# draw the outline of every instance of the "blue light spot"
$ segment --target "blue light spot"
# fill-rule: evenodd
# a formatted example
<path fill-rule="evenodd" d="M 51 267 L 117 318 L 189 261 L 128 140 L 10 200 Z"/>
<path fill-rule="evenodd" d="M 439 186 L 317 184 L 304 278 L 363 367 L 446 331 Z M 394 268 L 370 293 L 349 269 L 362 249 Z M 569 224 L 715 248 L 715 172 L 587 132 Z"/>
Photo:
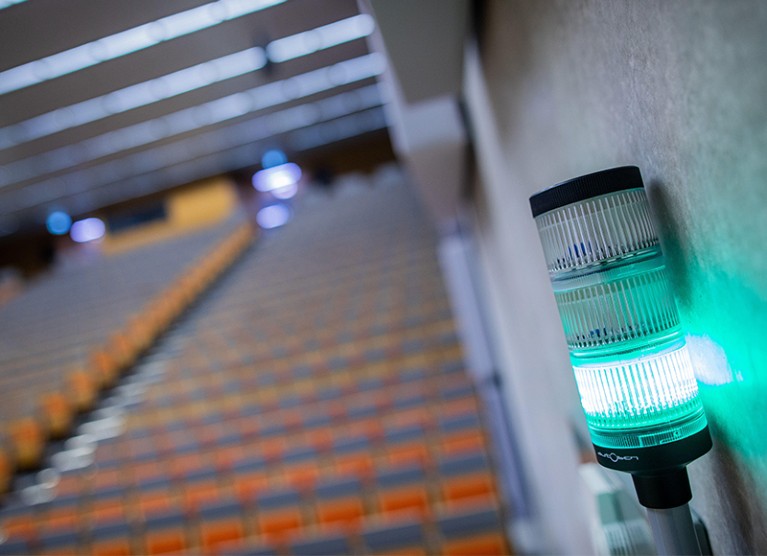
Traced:
<path fill-rule="evenodd" d="M 46 223 L 46 229 L 53 235 L 63 235 L 69 232 L 72 224 L 72 219 L 68 214 L 62 211 L 54 211 L 47 216 Z"/>
<path fill-rule="evenodd" d="M 278 149 L 272 149 L 267 151 L 262 155 L 261 164 L 264 169 L 284 164 L 287 162 L 287 158 L 286 154 L 282 151 Z"/>

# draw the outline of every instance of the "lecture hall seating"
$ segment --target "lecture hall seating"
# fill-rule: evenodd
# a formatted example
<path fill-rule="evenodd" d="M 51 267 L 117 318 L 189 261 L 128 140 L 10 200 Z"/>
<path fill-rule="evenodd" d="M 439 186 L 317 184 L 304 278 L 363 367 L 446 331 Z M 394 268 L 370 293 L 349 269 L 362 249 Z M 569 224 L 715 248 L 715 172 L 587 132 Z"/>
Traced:
<path fill-rule="evenodd" d="M 503 528 L 505 508 L 497 487 L 492 456 L 478 398 L 465 367 L 436 257 L 436 238 L 406 187 L 369 187 L 297 205 L 295 219 L 281 230 L 264 235 L 135 365 L 118 396 L 124 429 L 95 443 L 92 463 L 84 468 L 53 473 L 51 499 L 28 505 L 15 498 L 0 510 L 0 525 L 5 535 L 0 554 L 159 554 L 164 553 L 317 555 L 324 554 L 510 554 Z M 97 402 L 101 411 L 109 410 L 115 399 Z"/>

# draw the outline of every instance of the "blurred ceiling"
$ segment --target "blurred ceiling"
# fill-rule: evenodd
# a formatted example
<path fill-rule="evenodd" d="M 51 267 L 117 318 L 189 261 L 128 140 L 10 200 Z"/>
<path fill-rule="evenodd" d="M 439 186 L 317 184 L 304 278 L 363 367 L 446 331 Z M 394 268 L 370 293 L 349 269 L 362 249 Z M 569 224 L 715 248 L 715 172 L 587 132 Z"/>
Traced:
<path fill-rule="evenodd" d="M 366 38 L 374 29 L 372 17 L 360 13 L 356 0 L 130 0 L 0 0 L 0 235 L 11 233 L 24 225 L 43 222 L 49 210 L 62 209 L 76 215 L 212 175 L 257 164 L 264 150 L 278 146 L 293 155 L 386 127 L 377 78 L 384 69 L 383 56 L 369 52 Z"/>

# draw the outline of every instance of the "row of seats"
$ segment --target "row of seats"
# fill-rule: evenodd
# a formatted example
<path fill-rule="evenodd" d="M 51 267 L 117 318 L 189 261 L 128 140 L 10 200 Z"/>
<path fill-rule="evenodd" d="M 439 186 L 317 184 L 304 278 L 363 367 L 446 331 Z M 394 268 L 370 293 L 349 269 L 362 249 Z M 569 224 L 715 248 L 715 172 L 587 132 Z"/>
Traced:
<path fill-rule="evenodd" d="M 113 555 L 178 553 L 190 550 L 207 554 L 285 554 L 308 555 L 373 554 L 457 554 L 493 555 L 508 554 L 508 546 L 502 532 L 502 515 L 495 501 L 487 497 L 464 501 L 461 505 L 441 506 L 428 514 L 407 509 L 364 516 L 352 497 L 335 500 L 317 508 L 325 517 L 323 521 L 313 524 L 304 523 L 304 513 L 291 506 L 264 509 L 249 519 L 243 519 L 238 509 L 224 505 L 207 508 L 198 524 L 174 513 L 156 514 L 146 520 L 141 528 L 119 521 L 94 527 L 87 539 L 65 529 L 42 534 L 34 545 L 13 538 L 0 546 L 0 554 L 85 554 Z"/>
<path fill-rule="evenodd" d="M 210 229 L 127 253 L 99 259 L 85 264 L 60 268 L 31 286 L 22 294 L 0 309 L 0 323 L 3 329 L 3 354 L 0 360 L 0 389 L 4 394 L 0 413 L 4 426 L 0 434 L 0 494 L 8 489 L 14 472 L 33 469 L 41 464 L 47 440 L 65 437 L 71 432 L 76 414 L 94 408 L 99 391 L 110 387 L 173 321 L 238 255 L 252 240 L 252 228 L 238 215 Z"/>
<path fill-rule="evenodd" d="M 155 554 L 184 552 L 210 554 L 507 554 L 502 503 L 497 490 L 490 449 L 474 388 L 466 372 L 434 251 L 434 240 L 404 188 L 368 191 L 346 200 L 297 207 L 295 221 L 275 235 L 267 235 L 184 316 L 98 406 L 94 420 L 80 426 L 55 461 L 68 463 L 37 474 L 26 503 L 23 496 L 0 511 L 0 527 L 7 538 L 0 553 L 69 554 Z"/>
<path fill-rule="evenodd" d="M 448 452 L 432 465 L 423 465 L 413 448 L 405 459 L 373 458 L 361 451 L 339 457 L 337 469 L 320 472 L 307 461 L 269 472 L 255 461 L 239 462 L 228 474 L 218 474 L 214 468 L 201 467 L 187 472 L 183 480 L 170 482 L 155 471 L 154 477 L 142 477 L 141 486 L 131 489 L 99 482 L 89 496 L 68 497 L 64 492 L 74 486 L 71 482 L 54 500 L 25 509 L 6 510 L 3 514 L 5 534 L 13 541 L 8 546 L 24 546 L 24 552 L 48 547 L 65 533 L 78 545 L 91 543 L 106 532 L 120 530 L 125 537 L 135 537 L 162 529 L 171 524 L 199 534 L 221 520 L 246 523 L 249 533 L 277 539 L 287 531 L 343 528 L 356 531 L 364 520 L 385 517 L 394 519 L 398 513 L 408 510 L 426 518 L 457 509 L 498 504 L 493 479 L 483 448 L 461 450 Z"/>

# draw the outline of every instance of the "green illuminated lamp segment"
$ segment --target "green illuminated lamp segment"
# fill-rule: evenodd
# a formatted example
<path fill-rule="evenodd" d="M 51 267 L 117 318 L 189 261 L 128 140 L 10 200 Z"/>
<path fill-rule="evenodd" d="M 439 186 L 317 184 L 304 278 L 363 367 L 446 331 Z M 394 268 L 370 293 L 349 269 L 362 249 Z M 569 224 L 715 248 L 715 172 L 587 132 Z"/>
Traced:
<path fill-rule="evenodd" d="M 632 166 L 614 170 L 602 180 L 600 173 L 567 182 L 567 188 L 556 187 L 533 197 L 531 201 L 569 350 L 582 405 L 594 444 L 606 448 L 644 448 L 662 445 L 694 435 L 707 426 L 663 258 L 638 170 Z"/>
<path fill-rule="evenodd" d="M 599 446 L 615 448 L 647 447 L 674 441 L 701 431 L 707 425 L 686 346 L 680 345 L 654 354 L 642 349 L 634 358 L 629 351 L 620 358 L 600 363 L 581 360 L 573 361 L 574 372 L 593 442 Z"/>

